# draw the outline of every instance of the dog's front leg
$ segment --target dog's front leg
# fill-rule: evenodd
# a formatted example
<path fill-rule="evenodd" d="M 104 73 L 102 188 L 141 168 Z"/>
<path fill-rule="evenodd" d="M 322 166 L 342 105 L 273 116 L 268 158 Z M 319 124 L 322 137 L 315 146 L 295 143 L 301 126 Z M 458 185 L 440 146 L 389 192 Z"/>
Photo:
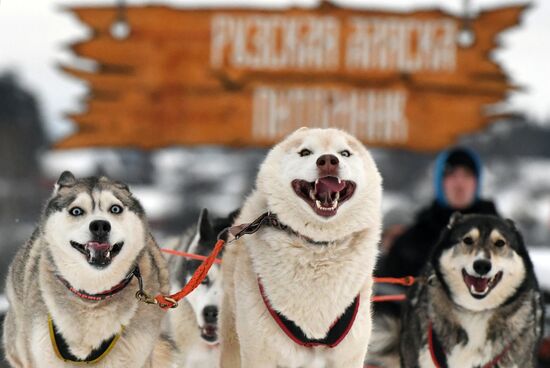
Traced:
<path fill-rule="evenodd" d="M 223 291 L 223 295 L 220 312 L 220 357 L 220 368 L 241 368 L 240 351 L 240 347 L 239 338 L 236 331 L 235 310 L 234 287 L 234 280 L 233 282 L 234 272 L 235 254 L 236 250 L 228 249 L 225 254 L 222 269 Z"/>
<path fill-rule="evenodd" d="M 222 310 L 220 323 L 221 331 L 220 360 L 220 368 L 241 368 L 240 353 L 240 347 L 237 335 L 235 332 L 235 327 L 234 316 L 231 315 L 223 305 L 225 303 L 222 303 Z M 224 308 L 226 312 L 224 313 Z"/>

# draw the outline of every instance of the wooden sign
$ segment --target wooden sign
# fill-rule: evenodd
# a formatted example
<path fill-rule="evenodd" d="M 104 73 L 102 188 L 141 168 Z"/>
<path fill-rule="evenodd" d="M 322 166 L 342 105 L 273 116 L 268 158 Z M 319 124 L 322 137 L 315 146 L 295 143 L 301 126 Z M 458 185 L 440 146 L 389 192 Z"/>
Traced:
<path fill-rule="evenodd" d="M 116 40 L 109 31 L 117 15 L 116 8 L 77 7 L 70 9 L 92 30 L 93 38 L 70 46 L 77 55 L 97 62 L 97 70 L 87 71 L 63 65 L 66 72 L 87 82 L 90 88 L 86 112 L 70 116 L 78 128 L 76 133 L 57 144 L 59 148 L 91 146 L 127 146 L 154 148 L 172 145 L 214 144 L 238 146 L 269 146 L 300 126 L 335 127 L 345 129 L 370 145 L 434 151 L 452 143 L 461 135 L 479 130 L 497 118 L 487 112 L 487 107 L 503 101 L 513 87 L 500 67 L 490 58 L 498 33 L 517 24 L 525 6 L 514 6 L 483 12 L 470 23 L 476 41 L 469 47 L 461 47 L 457 42 L 463 20 L 436 10 L 398 13 L 340 8 L 323 1 L 316 9 L 289 8 L 285 10 L 207 9 L 179 10 L 158 6 L 129 7 L 126 12 L 131 31 L 125 40 Z"/>

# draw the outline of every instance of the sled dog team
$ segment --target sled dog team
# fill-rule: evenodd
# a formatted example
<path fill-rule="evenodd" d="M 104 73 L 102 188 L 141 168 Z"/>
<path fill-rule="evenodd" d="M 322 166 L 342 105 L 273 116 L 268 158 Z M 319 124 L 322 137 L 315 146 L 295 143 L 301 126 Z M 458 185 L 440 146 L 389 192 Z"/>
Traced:
<path fill-rule="evenodd" d="M 150 232 L 143 209 L 126 184 L 103 177 L 75 178 L 69 171 L 61 174 L 34 233 L 17 254 L 9 270 L 6 291 L 10 306 L 4 322 L 4 353 L 11 367 L 128 367 L 319 368 L 326 367 L 363 368 L 366 361 L 379 361 L 387 367 L 535 367 L 535 351 L 542 332 L 543 308 L 533 268 L 521 236 L 512 221 L 484 215 L 453 215 L 431 255 L 427 254 L 425 271 L 408 293 L 400 318 L 372 318 L 373 274 L 381 231 L 382 178 L 369 152 L 358 140 L 341 130 L 301 128 L 272 148 L 259 170 L 255 186 L 240 210 L 224 218 L 212 218 L 203 210 L 197 223 L 171 245 L 177 250 L 208 256 L 218 238 L 231 239 L 226 228 L 260 219 L 262 225 L 226 245 L 222 265 L 214 265 L 200 286 L 174 309 L 165 311 L 156 306 L 138 302 L 135 297 L 137 289 L 156 296 L 178 289 L 189 280 L 201 262 L 173 256 L 166 261 Z"/>

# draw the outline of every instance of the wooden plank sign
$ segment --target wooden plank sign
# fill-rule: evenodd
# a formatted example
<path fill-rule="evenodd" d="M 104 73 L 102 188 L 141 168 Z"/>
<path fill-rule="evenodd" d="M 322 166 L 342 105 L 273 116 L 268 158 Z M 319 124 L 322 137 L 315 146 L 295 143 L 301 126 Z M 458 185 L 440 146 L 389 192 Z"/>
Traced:
<path fill-rule="evenodd" d="M 117 16 L 117 8 L 76 7 L 71 9 L 92 31 L 93 36 L 88 40 L 71 45 L 76 55 L 96 61 L 97 69 L 88 71 L 65 65 L 63 70 L 87 82 L 90 90 L 86 112 L 70 116 L 77 125 L 77 132 L 57 144 L 59 148 L 91 146 L 126 146 L 154 148 L 172 145 L 216 144 L 238 146 L 269 146 L 300 126 L 338 127 L 348 131 L 370 145 L 421 150 L 435 150 L 453 143 L 460 135 L 477 131 L 496 119 L 488 113 L 486 107 L 503 101 L 512 88 L 504 72 L 490 57 L 498 33 L 517 24 L 525 6 L 512 6 L 483 12 L 470 23 L 476 41 L 469 47 L 461 47 L 457 41 L 463 20 L 436 10 L 401 13 L 347 9 L 323 2 L 315 9 L 291 8 L 283 10 L 229 9 L 184 10 L 155 6 L 129 7 L 125 13 L 131 30 L 129 36 L 122 40 L 113 38 L 110 29 Z"/>

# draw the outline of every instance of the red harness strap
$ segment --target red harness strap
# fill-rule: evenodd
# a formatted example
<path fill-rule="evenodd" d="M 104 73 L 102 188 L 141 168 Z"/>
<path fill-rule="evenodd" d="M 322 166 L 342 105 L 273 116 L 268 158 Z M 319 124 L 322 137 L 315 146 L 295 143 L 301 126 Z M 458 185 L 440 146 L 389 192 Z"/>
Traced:
<path fill-rule="evenodd" d="M 296 344 L 307 347 L 324 346 L 332 348 L 340 344 L 350 331 L 353 325 L 359 309 L 360 301 L 360 296 L 358 295 L 341 316 L 334 321 L 325 337 L 321 339 L 311 339 L 307 337 L 300 327 L 280 313 L 274 310 L 271 305 L 265 294 L 263 286 L 259 278 L 258 283 L 261 295 L 265 305 L 273 319 L 285 334 Z"/>
<path fill-rule="evenodd" d="M 431 357 L 432 361 L 436 368 L 447 368 L 446 356 L 442 346 L 438 340 L 434 330 L 433 329 L 433 325 L 431 321 L 429 321 L 428 328 L 428 344 Z M 504 350 L 489 362 L 483 365 L 482 368 L 493 368 L 500 362 L 511 347 L 511 343 L 503 349 Z"/>

